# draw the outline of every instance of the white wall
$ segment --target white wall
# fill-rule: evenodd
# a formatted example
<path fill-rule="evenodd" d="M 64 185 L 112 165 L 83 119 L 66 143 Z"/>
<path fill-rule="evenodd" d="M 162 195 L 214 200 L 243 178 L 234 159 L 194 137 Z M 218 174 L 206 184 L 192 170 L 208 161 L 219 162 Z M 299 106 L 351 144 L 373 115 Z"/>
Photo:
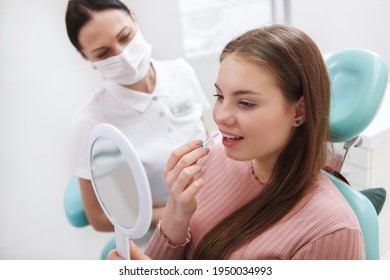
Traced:
<path fill-rule="evenodd" d="M 70 146 L 70 122 L 72 113 L 94 88 L 100 79 L 89 64 L 85 62 L 70 44 L 66 34 L 64 17 L 66 1 L 37 0 L 33 1 L 23 0 L 2 0 L 0 10 L 0 124 L 1 131 L 0 148 L 0 259 L 49 259 L 98 257 L 101 249 L 87 245 L 94 240 L 103 244 L 107 236 L 97 235 L 90 229 L 79 230 L 70 226 L 65 217 L 63 206 L 63 196 L 66 184 L 71 175 Z"/>
<path fill-rule="evenodd" d="M 146 39 L 153 45 L 153 57 L 156 59 L 168 59 L 180 57 L 184 56 L 184 49 L 181 40 L 180 18 L 178 17 L 179 11 L 178 0 L 123 0 L 123 2 L 127 4 L 129 8 L 135 12 L 137 19 Z"/>
<path fill-rule="evenodd" d="M 102 248 L 112 235 L 94 232 L 90 227 L 80 229 L 74 228 L 67 222 L 63 208 L 63 196 L 66 185 L 72 173 L 70 150 L 70 127 L 72 114 L 100 83 L 100 77 L 87 62 L 82 59 L 69 42 L 66 33 L 64 19 L 66 0 L 0 0 L 0 7 L 0 196 L 0 259 L 98 259 Z M 390 8 L 390 0 L 345 0 L 341 1 L 331 0 L 322 1 L 292 0 L 292 23 L 306 30 L 319 44 L 324 51 L 333 51 L 347 47 L 367 47 L 383 55 L 390 64 L 389 36 L 384 21 Z M 177 0 L 125 0 L 134 9 L 146 38 L 154 45 L 154 57 L 160 59 L 183 56 L 177 5 Z M 217 56 L 211 58 L 192 60 L 206 93 L 211 96 L 218 66 Z"/>
<path fill-rule="evenodd" d="M 390 64 L 390 48 L 389 23 L 390 1 L 386 0 L 325 0 L 321 1 L 303 0 L 288 0 L 291 5 L 291 24 L 302 29 L 310 35 L 324 52 L 333 52 L 341 50 L 345 48 L 366 48 L 376 52 L 384 58 L 389 66 Z"/>

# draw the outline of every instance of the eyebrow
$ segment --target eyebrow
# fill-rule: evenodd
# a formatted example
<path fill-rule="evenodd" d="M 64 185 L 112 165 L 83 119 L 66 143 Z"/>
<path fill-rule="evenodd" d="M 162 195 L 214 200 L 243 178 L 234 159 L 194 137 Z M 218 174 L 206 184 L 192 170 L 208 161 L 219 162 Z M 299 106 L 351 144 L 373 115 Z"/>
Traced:
<path fill-rule="evenodd" d="M 117 39 L 122 36 L 122 34 L 126 28 L 127 28 L 131 28 L 129 26 L 126 26 L 124 27 L 120 30 L 116 36 Z M 106 49 L 108 47 L 102 46 L 104 47 L 99 47 L 91 51 L 91 54 L 100 50 Z M 130 29 L 130 33 L 133 31 Z"/>
<path fill-rule="evenodd" d="M 238 91 L 234 91 L 233 94 L 235 96 L 247 94 L 258 95 L 263 95 L 259 92 L 257 92 L 250 90 L 236 90 Z M 214 83 L 214 85 L 218 90 L 218 91 L 222 92 L 222 91 L 217 84 L 218 83 Z"/>

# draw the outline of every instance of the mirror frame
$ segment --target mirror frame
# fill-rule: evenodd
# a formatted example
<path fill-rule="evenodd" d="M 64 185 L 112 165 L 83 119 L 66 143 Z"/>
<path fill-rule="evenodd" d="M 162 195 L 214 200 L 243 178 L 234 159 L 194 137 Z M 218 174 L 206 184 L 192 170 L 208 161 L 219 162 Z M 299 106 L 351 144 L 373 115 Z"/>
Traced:
<path fill-rule="evenodd" d="M 100 123 L 94 127 L 90 134 L 88 147 L 91 178 L 93 188 L 99 203 L 107 217 L 114 226 L 115 231 L 116 245 L 119 254 L 126 259 L 130 259 L 129 244 L 129 238 L 134 239 L 142 238 L 150 227 L 152 216 L 152 209 L 153 207 L 149 182 L 143 165 L 137 154 L 135 149 L 125 135 L 116 127 L 112 125 L 104 123 Z M 111 140 L 123 155 L 132 173 L 136 186 L 138 195 L 139 207 L 139 214 L 133 227 L 124 227 L 113 217 L 110 214 L 105 207 L 103 202 L 104 198 L 100 197 L 93 175 L 92 164 L 92 150 L 95 143 L 99 138 L 103 138 Z"/>

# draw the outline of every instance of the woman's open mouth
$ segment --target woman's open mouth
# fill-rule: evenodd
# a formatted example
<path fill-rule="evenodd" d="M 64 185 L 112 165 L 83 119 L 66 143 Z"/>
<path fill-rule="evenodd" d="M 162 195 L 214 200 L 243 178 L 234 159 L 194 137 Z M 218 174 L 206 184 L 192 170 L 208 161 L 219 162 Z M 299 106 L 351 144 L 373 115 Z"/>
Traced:
<path fill-rule="evenodd" d="M 227 135 L 222 133 L 222 142 L 225 147 L 232 147 L 236 145 L 242 140 L 245 138 L 241 136 Z"/>

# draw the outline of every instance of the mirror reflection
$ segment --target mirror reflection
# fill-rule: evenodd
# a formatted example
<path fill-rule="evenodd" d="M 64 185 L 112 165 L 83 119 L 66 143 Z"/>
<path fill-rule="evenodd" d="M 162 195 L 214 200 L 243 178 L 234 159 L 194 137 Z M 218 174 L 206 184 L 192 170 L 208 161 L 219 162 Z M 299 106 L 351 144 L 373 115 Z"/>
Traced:
<path fill-rule="evenodd" d="M 91 151 L 91 167 L 93 179 L 99 197 L 104 198 L 102 202 L 106 210 L 113 220 L 123 227 L 128 228 L 134 227 L 139 213 L 139 207 L 137 187 L 132 173 L 122 153 L 112 140 L 104 137 L 99 137 L 93 144 Z"/>

